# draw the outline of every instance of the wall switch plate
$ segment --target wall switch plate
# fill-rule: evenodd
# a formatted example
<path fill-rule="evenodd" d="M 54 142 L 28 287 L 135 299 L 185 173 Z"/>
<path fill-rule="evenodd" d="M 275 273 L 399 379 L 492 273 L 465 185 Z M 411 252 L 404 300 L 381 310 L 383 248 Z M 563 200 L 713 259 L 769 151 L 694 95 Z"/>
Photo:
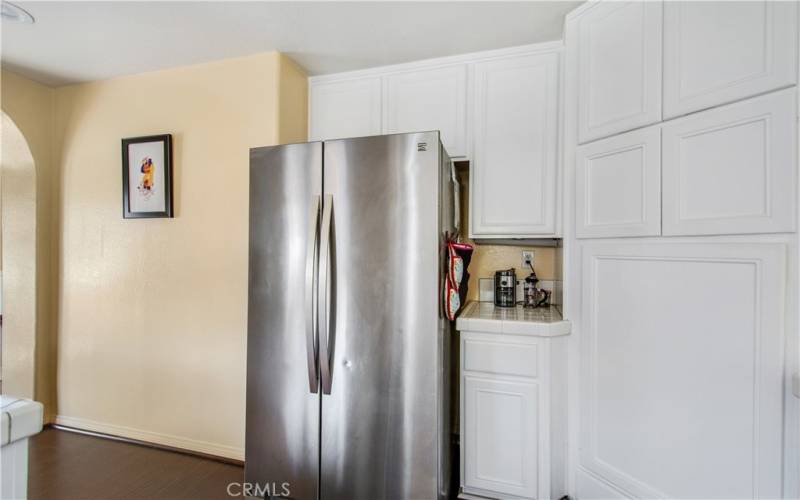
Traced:
<path fill-rule="evenodd" d="M 523 272 L 528 272 L 534 264 L 534 251 L 528 251 L 522 250 L 522 268 Z"/>

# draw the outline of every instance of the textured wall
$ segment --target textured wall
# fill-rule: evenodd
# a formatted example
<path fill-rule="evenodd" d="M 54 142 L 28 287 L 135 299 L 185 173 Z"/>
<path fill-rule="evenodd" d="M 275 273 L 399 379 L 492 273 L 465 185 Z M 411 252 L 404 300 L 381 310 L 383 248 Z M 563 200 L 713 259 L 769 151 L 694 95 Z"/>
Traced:
<path fill-rule="evenodd" d="M 11 364 L 3 363 L 3 390 L 34 398 L 45 404 L 45 419 L 49 422 L 56 409 L 56 307 L 58 271 L 57 265 L 58 191 L 58 170 L 52 159 L 54 90 L 8 71 L 3 70 L 0 79 L 2 109 L 13 122 L 15 126 L 3 127 L 3 156 L 20 151 L 5 151 L 5 146 L 17 143 L 8 134 L 13 134 L 12 129 L 18 127 L 33 157 L 33 165 L 26 169 L 3 164 L 3 199 L 5 224 L 3 230 L 8 236 L 3 243 L 3 253 L 12 252 L 5 263 L 3 291 L 4 297 L 4 342 L 20 343 L 17 347 L 27 346 L 28 351 L 35 348 L 34 354 L 16 358 Z M 30 310 L 35 310 L 34 316 L 23 316 Z M 29 295 L 22 290 L 35 290 Z M 4 357 L 10 354 L 4 347 Z M 34 388 L 22 390 L 22 386 Z"/>
<path fill-rule="evenodd" d="M 306 72 L 286 55 L 280 55 L 279 88 L 279 108 L 278 123 L 279 143 L 284 144 L 296 142 L 306 142 L 308 134 L 308 82 Z"/>
<path fill-rule="evenodd" d="M 62 231 L 58 386 L 59 422 L 236 458 L 243 458 L 246 366 L 249 147 L 304 140 L 306 114 L 292 98 L 282 103 L 279 90 L 305 78 L 281 77 L 281 67 L 293 68 L 277 52 L 60 88 L 56 91 L 56 142 L 62 174 Z M 121 138 L 162 133 L 173 133 L 175 219 L 122 219 L 120 144 Z M 281 133 L 280 126 L 292 121 L 292 131 Z"/>
<path fill-rule="evenodd" d="M 3 393 L 31 399 L 35 397 L 36 299 L 36 174 L 33 156 L 23 135 L 7 115 L 2 113 L 2 155 L 0 161 L 2 168 L 2 197 L 3 211 L 2 230 L 7 244 L 3 247 L 3 260 L 7 264 L 3 277 L 3 328 L 2 349 Z"/>

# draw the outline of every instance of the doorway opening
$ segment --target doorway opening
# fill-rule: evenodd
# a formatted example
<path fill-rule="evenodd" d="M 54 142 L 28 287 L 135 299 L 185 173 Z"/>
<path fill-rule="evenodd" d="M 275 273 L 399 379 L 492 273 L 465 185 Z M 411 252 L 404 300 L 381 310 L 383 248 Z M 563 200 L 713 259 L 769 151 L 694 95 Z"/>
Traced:
<path fill-rule="evenodd" d="M 37 231 L 36 210 L 37 202 L 35 162 L 27 141 L 15 122 L 3 111 L 0 123 L 0 355 L 0 389 L 4 394 L 33 399 L 35 387 L 36 310 Z"/>

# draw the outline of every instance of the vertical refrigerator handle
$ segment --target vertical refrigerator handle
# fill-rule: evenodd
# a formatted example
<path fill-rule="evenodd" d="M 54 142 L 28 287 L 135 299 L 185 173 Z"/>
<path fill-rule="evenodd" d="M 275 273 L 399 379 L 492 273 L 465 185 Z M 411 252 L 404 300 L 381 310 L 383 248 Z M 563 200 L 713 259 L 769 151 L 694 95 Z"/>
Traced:
<path fill-rule="evenodd" d="M 311 393 L 318 393 L 319 380 L 316 361 L 317 357 L 316 341 L 317 325 L 317 304 L 318 300 L 316 291 L 317 287 L 316 277 L 318 264 L 318 244 L 320 213 L 320 195 L 312 196 L 310 211 L 309 232 L 307 245 L 305 279 L 305 301 L 306 321 L 305 328 L 309 386 Z"/>
<path fill-rule="evenodd" d="M 331 350 L 333 344 L 332 333 L 334 329 L 331 325 L 332 302 L 335 302 L 335 292 L 332 288 L 332 268 L 334 264 L 332 260 L 332 245 L 331 230 L 333 206 L 332 201 L 332 195 L 325 195 L 323 205 L 320 244 L 319 287 L 320 298 L 319 317 L 319 343 L 320 375 L 323 393 L 330 394 L 332 385 Z M 321 302 L 324 296 L 324 303 Z"/>

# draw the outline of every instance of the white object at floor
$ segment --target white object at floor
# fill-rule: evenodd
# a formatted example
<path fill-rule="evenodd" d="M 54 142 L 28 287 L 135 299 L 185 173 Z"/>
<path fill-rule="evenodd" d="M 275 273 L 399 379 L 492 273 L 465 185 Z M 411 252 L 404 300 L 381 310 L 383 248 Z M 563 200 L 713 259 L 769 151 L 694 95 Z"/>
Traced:
<path fill-rule="evenodd" d="M 533 499 L 560 498 L 568 493 L 566 481 L 566 383 L 567 339 L 571 326 L 570 321 L 564 320 L 556 307 L 546 307 L 531 309 L 498 307 L 491 303 L 470 302 L 456 321 L 456 326 L 460 333 L 460 429 L 461 442 L 460 499 L 497 498 Z"/>
<path fill-rule="evenodd" d="M 2 470 L 0 498 L 4 500 L 15 500 L 27 498 L 28 444 L 29 438 L 42 430 L 43 420 L 43 404 L 33 401 L 0 394 L 0 407 L 2 411 L 1 434 L 0 466 Z"/>

